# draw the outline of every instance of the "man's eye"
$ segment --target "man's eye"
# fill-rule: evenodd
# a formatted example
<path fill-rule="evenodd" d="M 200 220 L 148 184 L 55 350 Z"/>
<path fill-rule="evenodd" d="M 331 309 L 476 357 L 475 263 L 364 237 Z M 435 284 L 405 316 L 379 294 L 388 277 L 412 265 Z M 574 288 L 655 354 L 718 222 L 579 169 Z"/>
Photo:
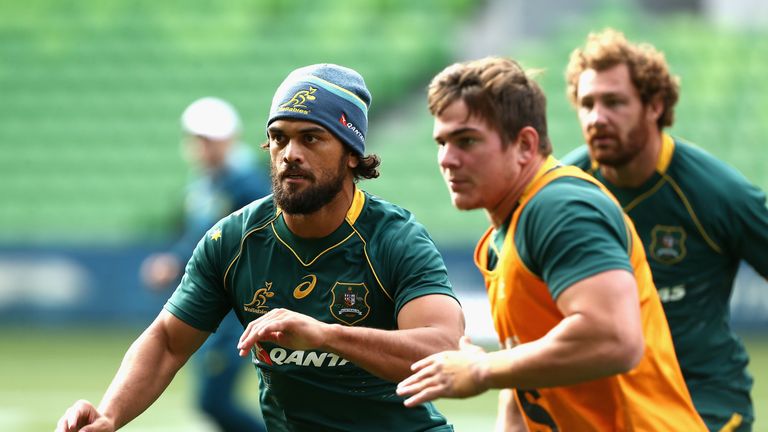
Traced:
<path fill-rule="evenodd" d="M 475 144 L 477 140 L 475 138 L 471 137 L 463 137 L 458 139 L 458 142 L 459 146 L 464 148 L 469 147 Z"/>

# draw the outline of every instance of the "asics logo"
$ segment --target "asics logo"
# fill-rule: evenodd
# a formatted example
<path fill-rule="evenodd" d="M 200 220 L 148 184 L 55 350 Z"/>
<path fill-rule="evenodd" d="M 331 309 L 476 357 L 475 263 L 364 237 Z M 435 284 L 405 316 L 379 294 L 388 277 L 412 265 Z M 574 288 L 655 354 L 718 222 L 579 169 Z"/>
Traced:
<path fill-rule="evenodd" d="M 293 292 L 294 298 L 299 299 L 303 299 L 312 292 L 316 284 L 317 278 L 313 273 L 302 278 L 302 280 L 307 279 L 303 282 L 299 283 L 295 288 Z"/>

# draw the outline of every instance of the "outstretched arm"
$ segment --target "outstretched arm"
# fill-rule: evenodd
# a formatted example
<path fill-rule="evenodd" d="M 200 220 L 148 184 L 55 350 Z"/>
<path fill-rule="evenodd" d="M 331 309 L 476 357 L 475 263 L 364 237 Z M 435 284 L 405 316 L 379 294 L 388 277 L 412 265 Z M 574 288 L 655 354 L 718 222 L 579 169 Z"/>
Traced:
<path fill-rule="evenodd" d="M 396 382 L 410 375 L 410 365 L 417 360 L 438 352 L 457 348 L 459 339 L 464 331 L 464 317 L 458 302 L 448 295 L 433 294 L 414 299 L 403 306 L 398 316 L 398 330 L 388 330 L 323 323 L 305 315 L 283 309 L 275 309 L 249 324 L 240 339 L 239 347 L 241 356 L 245 356 L 257 341 L 270 341 L 291 349 L 317 349 L 335 353 L 362 368 L 384 379 Z"/>
<path fill-rule="evenodd" d="M 129 348 L 117 373 L 102 399 L 98 410 L 86 401 L 79 401 L 67 410 L 57 424 L 57 432 L 83 431 L 88 432 L 114 431 L 131 421 L 149 407 L 167 387 L 177 372 L 204 341 L 209 334 L 196 329 L 183 322 L 167 311 L 163 310 L 154 321 Z"/>
<path fill-rule="evenodd" d="M 562 293 L 555 302 L 565 318 L 541 339 L 495 352 L 478 354 L 475 350 L 467 349 L 438 353 L 413 364 L 414 374 L 399 384 L 398 395 L 412 395 L 405 403 L 411 406 L 441 397 L 469 397 L 483 392 L 490 388 L 536 388 L 569 385 L 625 372 L 635 367 L 643 355 L 644 345 L 636 283 L 632 274 L 624 270 L 610 270 L 577 282 Z"/>

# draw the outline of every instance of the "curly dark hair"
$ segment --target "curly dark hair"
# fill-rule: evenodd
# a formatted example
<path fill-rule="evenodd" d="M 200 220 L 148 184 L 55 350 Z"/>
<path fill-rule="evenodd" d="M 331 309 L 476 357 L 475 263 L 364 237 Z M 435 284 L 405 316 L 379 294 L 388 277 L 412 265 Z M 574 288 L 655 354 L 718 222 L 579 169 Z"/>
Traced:
<path fill-rule="evenodd" d="M 644 105 L 649 103 L 655 96 L 660 96 L 664 106 L 663 111 L 657 122 L 659 129 L 672 125 L 674 120 L 674 107 L 679 98 L 679 77 L 672 75 L 663 53 L 648 43 L 633 44 L 628 41 L 622 32 L 608 28 L 600 32 L 588 34 L 585 46 L 575 49 L 571 54 L 565 75 L 569 100 L 576 106 L 578 102 L 578 83 L 581 73 L 588 69 L 602 71 L 620 64 L 626 64 L 633 84 L 637 89 Z"/>
<path fill-rule="evenodd" d="M 538 152 L 546 156 L 552 153 L 552 147 L 548 136 L 546 114 L 546 98 L 542 90 L 532 77 L 514 60 L 501 57 L 488 57 L 482 59 L 450 65 L 434 77 L 428 88 L 428 107 L 433 116 L 438 115 L 457 100 L 462 100 L 466 105 L 470 116 L 476 116 L 483 120 L 501 136 L 504 146 L 514 141 L 525 126 L 533 127 L 539 135 L 539 145 Z"/>
<path fill-rule="evenodd" d="M 366 156 L 359 156 L 359 163 L 352 171 L 356 182 L 362 179 L 373 179 L 379 177 L 380 174 L 378 168 L 381 163 L 380 157 L 375 154 L 370 154 Z"/>

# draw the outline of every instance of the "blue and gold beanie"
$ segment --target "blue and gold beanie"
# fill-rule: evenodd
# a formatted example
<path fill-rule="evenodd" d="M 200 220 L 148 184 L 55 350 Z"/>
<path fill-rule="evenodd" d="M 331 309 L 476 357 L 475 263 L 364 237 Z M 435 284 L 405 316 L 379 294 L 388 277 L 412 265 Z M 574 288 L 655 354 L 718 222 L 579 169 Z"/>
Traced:
<path fill-rule="evenodd" d="M 290 73 L 278 88 L 273 98 L 267 126 L 279 119 L 295 119 L 309 121 L 322 125 L 360 156 L 365 155 L 365 137 L 367 133 L 367 114 L 371 100 L 371 96 L 361 75 L 354 70 L 333 64 L 316 64 L 297 69 Z"/>

